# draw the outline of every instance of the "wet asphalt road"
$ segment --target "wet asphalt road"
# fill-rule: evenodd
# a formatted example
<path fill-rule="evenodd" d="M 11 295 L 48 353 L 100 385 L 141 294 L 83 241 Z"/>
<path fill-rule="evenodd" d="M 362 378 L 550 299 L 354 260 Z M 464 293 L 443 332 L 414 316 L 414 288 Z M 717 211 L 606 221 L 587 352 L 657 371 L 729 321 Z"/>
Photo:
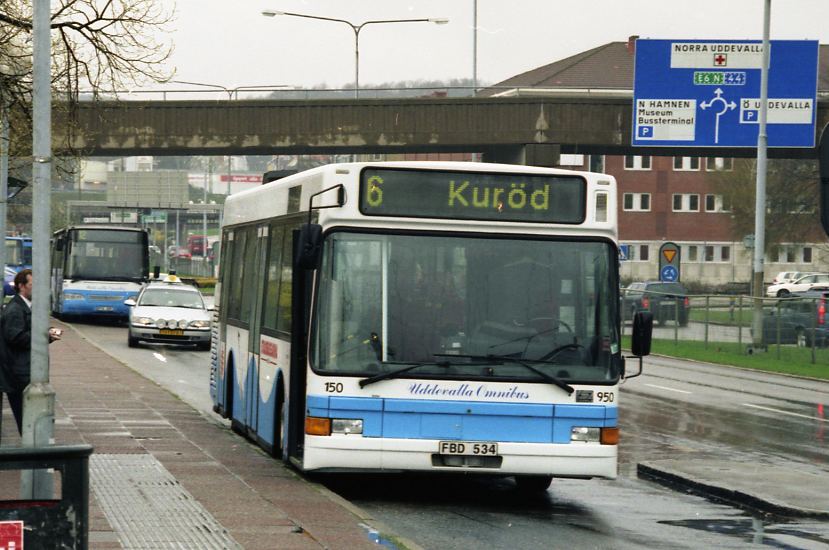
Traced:
<path fill-rule="evenodd" d="M 547 493 L 530 497 L 517 492 L 511 479 L 422 475 L 318 476 L 314 477 L 388 526 L 390 530 L 426 549 L 506 548 L 750 548 L 764 547 L 801 549 L 829 547 L 829 526 L 826 522 L 755 517 L 740 510 L 636 478 L 636 462 L 686 456 L 768 462 L 829 473 L 829 448 L 826 441 L 826 419 L 821 416 L 829 401 L 829 384 L 660 358 L 648 358 L 643 377 L 630 380 L 623 385 L 620 418 L 623 436 L 620 451 L 620 477 L 616 480 L 555 480 Z M 164 346 L 133 349 L 127 348 L 125 327 L 75 324 L 85 336 L 138 371 L 170 389 L 198 409 L 209 411 L 209 353 Z"/>

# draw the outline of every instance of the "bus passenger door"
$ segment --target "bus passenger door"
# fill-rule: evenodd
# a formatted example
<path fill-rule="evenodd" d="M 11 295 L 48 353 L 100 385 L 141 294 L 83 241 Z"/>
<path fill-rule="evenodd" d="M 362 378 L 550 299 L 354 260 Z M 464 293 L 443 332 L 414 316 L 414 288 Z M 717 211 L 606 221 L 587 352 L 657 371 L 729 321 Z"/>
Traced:
<path fill-rule="evenodd" d="M 260 378 L 261 374 L 260 339 L 263 303 L 265 294 L 264 290 L 267 280 L 267 268 L 266 264 L 268 245 L 268 225 L 263 225 L 256 228 L 255 266 L 252 291 L 251 315 L 249 327 L 248 352 L 254 367 L 253 376 L 249 376 L 247 382 L 247 393 L 249 397 L 247 401 L 247 413 L 248 425 L 252 431 L 256 432 L 258 428 L 258 421 L 260 401 L 266 398 L 260 395 Z"/>

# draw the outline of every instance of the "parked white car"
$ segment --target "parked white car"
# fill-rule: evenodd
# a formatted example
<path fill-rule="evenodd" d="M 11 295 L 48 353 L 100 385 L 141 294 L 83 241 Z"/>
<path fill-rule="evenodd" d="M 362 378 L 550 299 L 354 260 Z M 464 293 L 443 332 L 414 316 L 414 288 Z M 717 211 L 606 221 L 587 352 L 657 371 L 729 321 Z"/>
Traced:
<path fill-rule="evenodd" d="M 771 284 L 774 285 L 782 283 L 786 283 L 793 282 L 801 277 L 805 275 L 814 274 L 811 272 L 787 271 L 779 272 L 773 279 Z"/>
<path fill-rule="evenodd" d="M 816 285 L 825 285 L 829 284 L 829 274 L 813 274 L 815 273 L 802 276 L 792 282 L 788 282 L 770 285 L 767 289 L 767 296 L 772 297 L 787 297 L 794 292 L 801 292 L 809 290 Z"/>

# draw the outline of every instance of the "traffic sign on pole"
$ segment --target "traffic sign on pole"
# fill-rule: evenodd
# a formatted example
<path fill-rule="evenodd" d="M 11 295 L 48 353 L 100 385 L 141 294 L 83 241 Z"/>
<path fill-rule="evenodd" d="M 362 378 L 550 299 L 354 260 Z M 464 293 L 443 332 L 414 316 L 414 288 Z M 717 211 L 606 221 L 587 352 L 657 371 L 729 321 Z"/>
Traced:
<path fill-rule="evenodd" d="M 756 147 L 759 129 L 760 91 L 763 45 L 762 41 L 664 40 L 641 40 L 636 41 L 632 146 L 739 147 Z M 768 123 L 768 146 L 773 147 L 814 147 L 816 111 L 818 41 L 811 41 L 771 40 L 769 75 Z"/>
<path fill-rule="evenodd" d="M 659 256 L 659 281 L 675 282 L 680 280 L 680 262 L 681 256 L 679 246 L 672 242 L 666 242 L 660 247 Z"/>

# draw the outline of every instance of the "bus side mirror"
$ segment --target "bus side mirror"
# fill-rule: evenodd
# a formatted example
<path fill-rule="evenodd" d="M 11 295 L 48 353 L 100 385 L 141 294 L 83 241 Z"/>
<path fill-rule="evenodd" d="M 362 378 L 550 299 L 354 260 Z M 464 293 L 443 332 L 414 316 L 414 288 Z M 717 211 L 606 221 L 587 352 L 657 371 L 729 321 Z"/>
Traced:
<path fill-rule="evenodd" d="M 634 314 L 633 322 L 631 350 L 633 355 L 640 358 L 649 355 L 651 350 L 651 346 L 653 325 L 653 313 L 646 311 L 640 311 Z"/>
<path fill-rule="evenodd" d="M 298 253 L 297 264 L 300 268 L 308 270 L 314 270 L 318 268 L 321 260 L 322 234 L 322 227 L 318 224 L 306 223 L 301 226 L 299 231 L 299 249 Z"/>
<path fill-rule="evenodd" d="M 829 123 L 822 130 L 818 148 L 819 170 L 820 211 L 821 223 L 825 233 L 829 236 Z"/>

